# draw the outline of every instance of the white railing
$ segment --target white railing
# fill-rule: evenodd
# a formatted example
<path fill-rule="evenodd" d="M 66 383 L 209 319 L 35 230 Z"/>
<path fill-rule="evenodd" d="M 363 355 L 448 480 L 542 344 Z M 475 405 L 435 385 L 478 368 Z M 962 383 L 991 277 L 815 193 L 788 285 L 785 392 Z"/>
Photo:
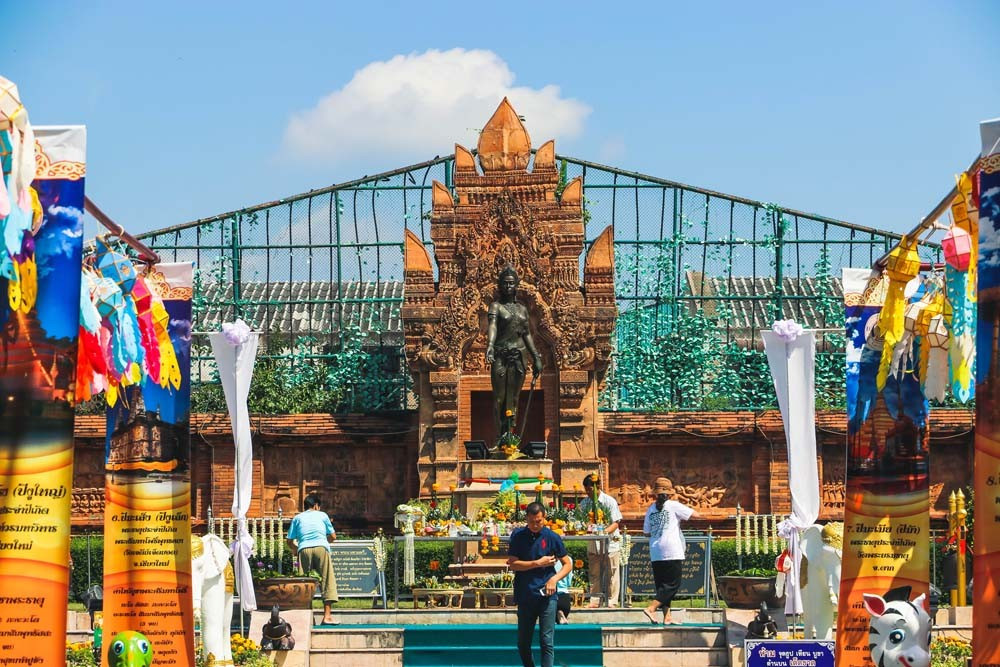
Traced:
<path fill-rule="evenodd" d="M 291 522 L 280 513 L 276 516 L 260 517 L 246 517 L 247 529 L 254 541 L 253 556 L 273 559 L 277 562 L 279 571 L 281 567 L 280 563 L 285 551 L 286 522 Z M 225 542 L 229 544 L 235 540 L 237 535 L 237 520 L 233 517 L 214 517 L 209 507 L 207 521 L 209 532 L 218 536 Z"/>

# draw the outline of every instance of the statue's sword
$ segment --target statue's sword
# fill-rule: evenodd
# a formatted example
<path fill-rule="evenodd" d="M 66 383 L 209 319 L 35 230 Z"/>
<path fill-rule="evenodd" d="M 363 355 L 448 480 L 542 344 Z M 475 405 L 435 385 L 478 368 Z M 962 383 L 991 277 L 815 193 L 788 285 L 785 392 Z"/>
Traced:
<path fill-rule="evenodd" d="M 528 416 L 529 416 L 531 403 L 535 387 L 535 385 L 538 375 L 532 370 L 532 378 L 529 389 L 529 396 L 527 401 L 521 430 L 518 438 L 519 446 L 523 444 L 523 437 L 526 429 Z"/>

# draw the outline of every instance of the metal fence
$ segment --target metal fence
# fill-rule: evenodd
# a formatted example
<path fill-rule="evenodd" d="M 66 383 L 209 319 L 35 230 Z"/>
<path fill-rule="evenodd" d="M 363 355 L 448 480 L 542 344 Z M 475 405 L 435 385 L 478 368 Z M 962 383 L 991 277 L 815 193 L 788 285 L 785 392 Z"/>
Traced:
<path fill-rule="evenodd" d="M 770 407 L 775 403 L 758 334 L 776 319 L 792 318 L 814 328 L 843 330 L 840 268 L 869 266 L 898 240 L 898 235 L 562 156 L 565 177 L 583 176 L 586 237 L 592 240 L 609 224 L 615 229 L 618 318 L 615 355 L 600 402 L 605 410 L 752 409 Z M 241 317 L 265 334 L 251 405 L 261 412 L 404 410 L 415 406 L 402 348 L 403 229 L 408 228 L 430 247 L 431 180 L 451 185 L 452 158 L 440 159 L 143 235 L 143 239 L 167 261 L 194 261 L 196 268 L 194 307 L 196 332 L 218 330 L 220 323 Z M 821 336 L 817 388 L 819 407 L 843 405 L 843 336 L 831 331 Z M 196 410 L 222 405 L 207 339 L 196 334 L 192 359 Z M 937 259 L 937 246 L 920 248 L 925 260 Z"/>

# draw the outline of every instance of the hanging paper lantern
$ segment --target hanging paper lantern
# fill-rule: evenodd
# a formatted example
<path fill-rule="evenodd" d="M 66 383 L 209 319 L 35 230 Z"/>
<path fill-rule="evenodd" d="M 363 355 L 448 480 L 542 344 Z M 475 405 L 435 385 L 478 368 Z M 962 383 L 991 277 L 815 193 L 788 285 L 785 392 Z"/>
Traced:
<path fill-rule="evenodd" d="M 152 383 L 160 384 L 160 357 L 159 344 L 152 318 L 151 310 L 153 299 L 153 295 L 142 276 L 139 276 L 133 286 L 132 297 L 134 301 L 138 324 L 141 336 L 141 345 L 145 352 L 145 366 Z"/>
<path fill-rule="evenodd" d="M 107 278 L 101 277 L 97 281 L 94 291 L 94 302 L 102 318 L 111 319 L 123 307 L 124 302 L 121 290 L 115 282 Z"/>
<path fill-rule="evenodd" d="M 903 312 L 906 304 L 904 294 L 906 284 L 918 275 L 920 270 L 920 260 L 915 243 L 904 238 L 891 252 L 886 262 L 886 273 L 889 279 L 889 284 L 885 303 L 879 315 L 878 327 L 886 337 L 876 380 L 876 387 L 880 391 L 884 388 L 891 366 L 894 348 L 903 337 L 904 329 L 904 321 Z"/>
<path fill-rule="evenodd" d="M 970 235 L 967 231 L 956 225 L 952 225 L 945 237 L 942 240 L 941 245 L 944 253 L 945 259 L 948 265 L 959 271 L 966 271 L 969 266 L 972 254 L 972 240 Z"/>
<path fill-rule="evenodd" d="M 922 312 L 928 303 L 923 300 L 907 304 L 904 313 L 904 333 L 894 349 L 890 371 L 891 375 L 896 376 L 906 369 L 910 358 L 918 324 Z"/>
<path fill-rule="evenodd" d="M 946 349 L 950 335 L 945 322 L 944 316 L 939 314 L 933 317 L 930 322 L 926 338 L 930 346 Z"/>
<path fill-rule="evenodd" d="M 901 242 L 889 255 L 886 265 L 886 271 L 891 281 L 898 282 L 904 285 L 919 274 L 921 261 L 914 242 L 905 245 Z"/>
<path fill-rule="evenodd" d="M 131 260 L 123 254 L 111 249 L 104 240 L 98 238 L 98 257 L 97 264 L 99 272 L 105 277 L 109 278 L 119 285 L 122 293 L 126 294 L 130 293 L 137 276 L 136 272 Z"/>
<path fill-rule="evenodd" d="M 924 382 L 924 390 L 927 398 L 940 401 L 945 399 L 949 381 L 949 362 L 948 348 L 950 340 L 950 335 L 943 315 L 939 314 L 931 319 L 926 339 L 928 349 L 925 376 L 921 378 Z"/>

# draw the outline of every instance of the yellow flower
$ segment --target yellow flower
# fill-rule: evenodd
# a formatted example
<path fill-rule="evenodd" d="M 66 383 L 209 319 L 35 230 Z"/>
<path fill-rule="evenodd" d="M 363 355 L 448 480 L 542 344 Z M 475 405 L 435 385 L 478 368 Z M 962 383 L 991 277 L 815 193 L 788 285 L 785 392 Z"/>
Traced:
<path fill-rule="evenodd" d="M 505 415 L 506 417 L 510 417 L 513 416 L 513 410 L 509 409 L 507 411 L 506 409 Z"/>
<path fill-rule="evenodd" d="M 541 486 L 543 485 L 539 484 L 535 486 L 535 491 L 541 491 L 543 487 Z"/>
<path fill-rule="evenodd" d="M 582 568 L 584 564 L 582 560 L 577 558 L 574 562 L 574 567 L 580 569 L 578 568 Z"/>
<path fill-rule="evenodd" d="M 439 489 L 439 484 L 435 482 L 436 483 L 432 483 L 431 487 L 432 491 L 436 491 L 435 492 Z"/>

